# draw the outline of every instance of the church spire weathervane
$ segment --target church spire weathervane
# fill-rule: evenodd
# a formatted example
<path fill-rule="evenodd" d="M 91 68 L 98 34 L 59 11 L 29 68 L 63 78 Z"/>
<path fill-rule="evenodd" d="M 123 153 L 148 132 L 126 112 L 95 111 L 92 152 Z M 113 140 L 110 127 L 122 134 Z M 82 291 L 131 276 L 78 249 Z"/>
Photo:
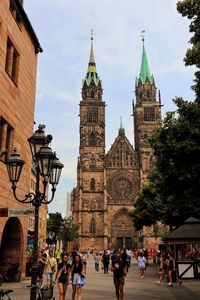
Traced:
<path fill-rule="evenodd" d="M 91 31 L 91 38 L 90 36 L 91 42 L 91 46 L 90 57 L 88 67 L 88 73 L 97 73 L 95 60 L 94 57 L 93 42 L 94 36 L 94 32 L 92 28 Z"/>
<path fill-rule="evenodd" d="M 142 30 L 141 33 L 142 33 L 141 36 L 143 44 L 144 44 L 145 36 L 145 30 Z"/>
<path fill-rule="evenodd" d="M 92 42 L 94 38 L 94 34 L 95 34 L 93 29 L 91 29 L 91 40 Z"/>

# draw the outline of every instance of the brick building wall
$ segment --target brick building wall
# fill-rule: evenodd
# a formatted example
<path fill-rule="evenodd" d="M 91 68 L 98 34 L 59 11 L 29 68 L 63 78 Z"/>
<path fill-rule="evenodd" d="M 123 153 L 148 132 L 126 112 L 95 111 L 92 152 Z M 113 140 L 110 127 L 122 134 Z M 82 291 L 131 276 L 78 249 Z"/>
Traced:
<path fill-rule="evenodd" d="M 26 162 L 23 169 L 17 191 L 18 198 L 22 198 L 30 191 L 31 173 L 31 155 L 27 139 L 33 132 L 35 100 L 36 80 L 37 58 L 40 46 L 36 36 L 24 11 L 20 1 L 16 0 L 12 1 L 6 0 L 1 0 L 0 3 L 0 150 L 11 152 L 12 147 L 16 147 L 21 156 Z M 28 218 L 13 218 L 9 221 L 7 217 L 0 217 L 0 231 L 1 247 L 0 251 L 1 259 L 1 265 L 9 264 L 11 262 L 16 262 L 20 263 L 22 273 L 24 273 L 25 267 L 25 257 L 27 237 L 28 222 Z M 18 203 L 13 196 L 10 183 L 8 177 L 5 162 L 5 154 L 0 161 L 0 208 L 12 208 L 23 207 L 23 205 Z M 17 250 L 14 245 L 16 238 L 20 239 L 20 243 Z M 16 237 L 11 234 L 12 226 L 16 226 Z M 3 232 L 6 224 L 10 224 L 6 229 L 6 233 L 2 239 Z M 8 247 L 5 247 L 7 242 Z"/>

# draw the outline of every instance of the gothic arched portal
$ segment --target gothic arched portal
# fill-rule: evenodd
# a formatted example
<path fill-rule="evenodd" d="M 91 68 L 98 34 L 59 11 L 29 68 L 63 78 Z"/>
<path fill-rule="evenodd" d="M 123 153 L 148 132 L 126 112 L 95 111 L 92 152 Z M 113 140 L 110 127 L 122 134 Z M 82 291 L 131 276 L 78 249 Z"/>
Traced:
<path fill-rule="evenodd" d="M 111 248 L 113 248 L 118 249 L 118 248 L 122 249 L 124 248 L 129 249 L 134 247 L 135 230 L 134 229 L 133 224 L 133 220 L 129 214 L 127 209 L 125 208 L 121 208 L 113 215 L 111 223 L 110 234 Z"/>

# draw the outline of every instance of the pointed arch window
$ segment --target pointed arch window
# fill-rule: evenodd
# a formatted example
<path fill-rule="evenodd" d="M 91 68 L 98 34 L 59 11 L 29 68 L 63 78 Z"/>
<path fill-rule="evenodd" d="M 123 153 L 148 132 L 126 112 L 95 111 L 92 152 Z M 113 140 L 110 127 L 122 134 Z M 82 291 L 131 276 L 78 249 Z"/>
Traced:
<path fill-rule="evenodd" d="M 96 146 L 97 142 L 96 135 L 93 131 L 91 134 L 90 132 L 89 139 L 89 146 Z"/>
<path fill-rule="evenodd" d="M 147 89 L 146 94 L 147 98 L 150 98 L 151 97 L 151 93 L 150 89 Z"/>
<path fill-rule="evenodd" d="M 96 233 L 96 222 L 94 218 L 92 218 L 90 225 L 90 234 L 94 236 Z"/>
<path fill-rule="evenodd" d="M 92 89 L 91 94 L 91 99 L 94 99 L 94 91 Z"/>
<path fill-rule="evenodd" d="M 95 187 L 96 183 L 94 178 L 92 178 L 90 182 L 90 188 L 91 190 L 95 190 Z"/>

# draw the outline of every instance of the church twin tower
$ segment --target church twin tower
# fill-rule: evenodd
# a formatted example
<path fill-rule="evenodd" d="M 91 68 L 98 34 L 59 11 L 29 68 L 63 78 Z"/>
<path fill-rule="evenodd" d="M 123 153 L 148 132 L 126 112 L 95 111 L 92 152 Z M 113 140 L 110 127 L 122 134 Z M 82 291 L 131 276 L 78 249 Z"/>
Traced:
<path fill-rule="evenodd" d="M 155 248 L 154 240 L 152 230 L 143 230 L 139 237 L 133 226 L 134 222 L 129 215 L 129 210 L 133 210 L 134 206 L 134 201 L 141 185 L 147 182 L 147 178 L 151 167 L 152 157 L 152 150 L 147 140 L 148 135 L 156 128 L 161 125 L 161 109 L 160 96 L 157 102 L 156 93 L 156 88 L 153 76 L 150 72 L 143 39 L 143 49 L 141 65 L 139 77 L 136 79 L 135 88 L 136 104 L 133 103 L 133 109 L 135 140 L 135 150 L 125 135 L 125 131 L 121 124 L 118 134 L 109 151 L 105 154 L 105 103 L 102 98 L 103 92 L 102 83 L 98 75 L 94 58 L 93 41 L 92 36 L 90 56 L 87 73 L 82 83 L 82 99 L 80 102 L 80 144 L 77 171 L 77 185 L 72 194 L 72 209 L 73 223 L 79 224 L 79 229 L 78 246 L 82 249 L 95 249 L 100 250 L 108 248 L 133 248 L 143 246 L 147 248 Z"/>

